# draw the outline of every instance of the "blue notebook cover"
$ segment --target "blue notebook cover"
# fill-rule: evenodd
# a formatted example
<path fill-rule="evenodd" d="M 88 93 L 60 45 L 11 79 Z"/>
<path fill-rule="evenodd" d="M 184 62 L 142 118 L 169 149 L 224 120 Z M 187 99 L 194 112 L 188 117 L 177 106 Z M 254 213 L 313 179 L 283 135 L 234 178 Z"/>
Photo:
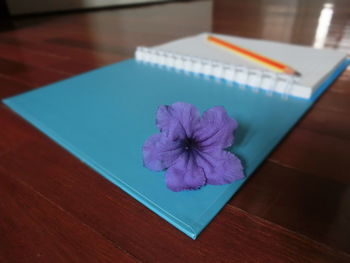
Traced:
<path fill-rule="evenodd" d="M 114 64 L 65 80 L 4 100 L 4 103 L 48 136 L 113 183 L 121 188 L 150 209 L 195 240 L 198 235 L 249 177 L 279 142 L 308 109 L 319 95 L 326 89 L 347 66 L 348 62 L 342 63 L 322 85 L 311 101 L 289 97 L 285 99 L 278 94 L 268 94 L 260 90 L 256 91 L 248 87 L 243 88 L 213 79 L 207 79 L 139 63 L 132 59 Z M 148 137 L 158 132 L 155 125 L 155 114 L 158 106 L 171 104 L 180 101 L 193 104 L 202 112 L 214 106 L 223 105 L 230 116 L 238 121 L 239 126 L 236 132 L 236 140 L 232 151 L 243 161 L 246 178 L 227 185 L 219 186 L 208 185 L 197 191 L 172 192 L 166 188 L 164 172 L 153 172 L 143 167 L 142 152 L 142 145 Z"/>

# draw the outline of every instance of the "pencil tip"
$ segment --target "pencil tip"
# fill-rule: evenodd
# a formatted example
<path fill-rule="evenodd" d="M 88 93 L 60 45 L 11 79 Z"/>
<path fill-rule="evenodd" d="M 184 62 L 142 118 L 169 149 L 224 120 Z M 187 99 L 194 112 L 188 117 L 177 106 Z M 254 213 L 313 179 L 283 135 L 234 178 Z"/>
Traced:
<path fill-rule="evenodd" d="M 284 72 L 284 73 L 292 75 L 299 77 L 302 76 L 300 75 L 302 74 L 297 71 L 289 67 L 285 69 Z"/>

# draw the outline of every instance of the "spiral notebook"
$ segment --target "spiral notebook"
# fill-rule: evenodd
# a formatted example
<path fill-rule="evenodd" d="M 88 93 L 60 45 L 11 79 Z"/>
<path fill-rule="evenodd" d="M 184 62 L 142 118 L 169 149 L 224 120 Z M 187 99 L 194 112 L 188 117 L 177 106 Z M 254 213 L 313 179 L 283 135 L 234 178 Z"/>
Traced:
<path fill-rule="evenodd" d="M 249 60 L 243 58 L 214 45 L 207 41 L 208 32 L 197 35 L 180 39 L 164 44 L 150 48 L 146 47 L 138 47 L 135 53 L 135 58 L 138 60 L 189 72 L 196 74 L 202 74 L 249 86 L 266 90 L 270 92 L 275 92 L 298 97 L 308 99 L 317 91 L 323 81 L 336 70 L 336 69 L 347 57 L 346 53 L 333 50 L 319 50 L 308 47 L 274 42 L 270 41 L 252 39 L 216 34 L 210 34 L 227 42 L 240 46 L 267 57 L 284 63 L 301 73 L 301 77 L 277 73 Z"/>
<path fill-rule="evenodd" d="M 292 97 L 284 97 L 276 93 L 268 94 L 263 91 L 212 78 L 205 78 L 141 62 L 131 59 L 95 70 L 4 100 L 5 104 L 86 164 L 193 239 L 203 230 L 228 201 L 247 180 L 279 142 L 309 108 L 315 100 L 347 66 L 346 60 L 340 66 L 322 82 L 312 100 L 303 100 Z M 158 132 L 155 123 L 155 114 L 159 105 L 168 105 L 180 101 L 187 102 L 196 106 L 202 112 L 216 105 L 223 105 L 230 116 L 235 118 L 239 125 L 236 134 L 235 146 L 231 150 L 243 161 L 246 178 L 230 184 L 219 186 L 208 185 L 196 191 L 173 192 L 167 189 L 163 172 L 153 172 L 143 167 L 142 152 L 142 145 L 148 137 Z M 111 211 L 118 214 L 121 211 Z"/>

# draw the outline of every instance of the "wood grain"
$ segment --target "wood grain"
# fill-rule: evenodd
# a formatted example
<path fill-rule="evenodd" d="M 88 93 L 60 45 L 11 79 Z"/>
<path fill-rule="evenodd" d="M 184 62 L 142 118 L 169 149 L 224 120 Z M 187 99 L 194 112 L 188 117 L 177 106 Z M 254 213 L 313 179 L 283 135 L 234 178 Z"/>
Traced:
<path fill-rule="evenodd" d="M 350 71 L 346 70 L 296 126 L 245 185 L 194 242 L 186 236 L 89 168 L 1 104 L 0 112 L 0 262 L 256 262 L 350 262 L 350 168 L 349 164 L 350 148 Z M 320 15 L 324 6 L 324 1 L 254 0 L 238 1 L 217 0 L 213 1 L 190 1 L 95 11 L 33 17 L 21 17 L 13 19 L 14 30 L 0 32 L 0 99 L 10 96 L 131 57 L 136 45 L 156 45 L 176 38 L 207 31 L 300 44 L 313 45 Z M 333 15 L 323 46 L 339 49 L 349 53 L 349 9 L 346 0 L 333 1 Z"/>
<path fill-rule="evenodd" d="M 134 258 L 115 246 L 115 244 L 107 240 L 94 230 L 83 224 L 75 218 L 25 184 L 4 173 L 0 173 L 1 184 L 0 187 L 0 208 L 2 219 L 0 222 L 0 241 L 1 249 L 0 258 L 2 262 L 26 262 L 43 261 L 66 262 L 114 262 L 118 261 L 127 262 L 137 262 Z"/>
<path fill-rule="evenodd" d="M 331 178 L 320 178 L 316 175 L 310 174 L 285 167 L 269 161 L 264 164 L 246 184 L 244 188 L 230 201 L 230 205 L 240 208 L 252 214 L 254 214 L 271 222 L 274 222 L 287 228 L 333 247 L 337 247 L 349 252 L 350 248 L 348 240 L 350 233 L 350 212 L 347 207 L 350 199 L 350 194 L 348 184 L 336 181 Z"/>

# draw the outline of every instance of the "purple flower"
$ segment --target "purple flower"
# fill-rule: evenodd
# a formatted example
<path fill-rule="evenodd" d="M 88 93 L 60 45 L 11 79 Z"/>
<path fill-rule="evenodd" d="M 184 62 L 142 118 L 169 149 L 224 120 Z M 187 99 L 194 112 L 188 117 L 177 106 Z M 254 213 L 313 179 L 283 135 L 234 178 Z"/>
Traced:
<path fill-rule="evenodd" d="M 168 188 L 174 191 L 190 190 L 197 189 L 206 184 L 219 185 L 230 183 L 244 177 L 243 170 L 240 160 L 234 155 L 225 149 L 233 144 L 234 137 L 233 133 L 237 126 L 237 122 L 228 116 L 225 110 L 222 106 L 214 107 L 209 109 L 200 116 L 200 112 L 191 104 L 181 102 L 177 102 L 169 106 L 160 106 L 157 112 L 156 123 L 161 133 L 152 136 L 146 141 L 143 147 L 144 166 L 155 171 L 167 170 L 165 175 Z"/>

